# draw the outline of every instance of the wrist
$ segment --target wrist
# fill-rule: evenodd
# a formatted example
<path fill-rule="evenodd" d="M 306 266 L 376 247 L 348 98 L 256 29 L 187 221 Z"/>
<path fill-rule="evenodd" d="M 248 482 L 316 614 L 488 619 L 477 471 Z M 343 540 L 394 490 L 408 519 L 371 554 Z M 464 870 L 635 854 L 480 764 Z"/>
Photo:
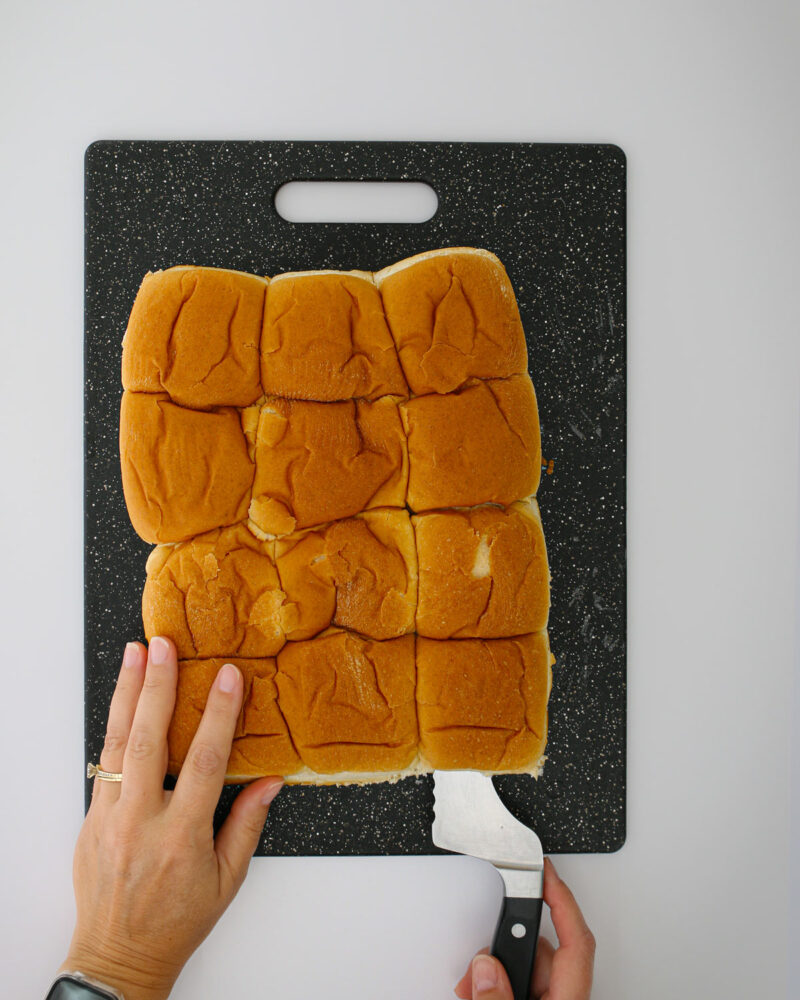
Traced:
<path fill-rule="evenodd" d="M 93 980 L 104 983 L 120 992 L 126 1000 L 166 1000 L 177 977 L 169 974 L 164 970 L 154 969 L 150 963 L 137 962 L 129 956 L 113 955 L 83 948 L 72 944 L 66 959 L 59 969 L 59 974 L 76 971 Z"/>

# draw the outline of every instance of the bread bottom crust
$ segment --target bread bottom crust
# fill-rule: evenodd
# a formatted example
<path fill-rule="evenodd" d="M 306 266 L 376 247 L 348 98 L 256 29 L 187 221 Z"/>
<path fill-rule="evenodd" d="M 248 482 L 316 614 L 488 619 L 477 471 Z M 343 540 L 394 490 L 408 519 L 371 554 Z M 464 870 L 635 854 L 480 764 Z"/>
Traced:
<path fill-rule="evenodd" d="M 394 772 L 343 772 L 335 774 L 319 774 L 306 767 L 294 774 L 285 776 L 284 780 L 287 785 L 317 785 L 321 786 L 342 785 L 364 785 L 382 783 L 394 784 L 404 779 L 432 774 L 434 769 L 418 756 L 408 768 Z M 489 776 L 515 774 L 525 774 L 537 779 L 541 776 L 547 756 L 543 755 L 528 768 L 513 770 L 478 772 Z M 225 784 L 230 785 L 245 784 L 269 775 L 249 775 L 225 774 Z"/>

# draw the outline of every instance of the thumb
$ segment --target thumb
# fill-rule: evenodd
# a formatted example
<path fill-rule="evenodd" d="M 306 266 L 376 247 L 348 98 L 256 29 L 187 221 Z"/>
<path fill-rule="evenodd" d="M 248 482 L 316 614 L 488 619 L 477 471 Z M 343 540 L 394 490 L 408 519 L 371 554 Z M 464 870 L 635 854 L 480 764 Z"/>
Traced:
<path fill-rule="evenodd" d="M 478 954 L 473 960 L 471 969 L 472 977 L 472 1000 L 513 1000 L 512 990 L 505 970 L 500 962 L 496 958 L 483 954 Z"/>
<path fill-rule="evenodd" d="M 224 885 L 230 898 L 234 895 L 243 881 L 250 861 L 261 837 L 271 803 L 284 784 L 280 777 L 271 777 L 251 783 L 235 799 L 228 816 L 216 836 L 215 847 L 222 875 L 226 877 Z"/>

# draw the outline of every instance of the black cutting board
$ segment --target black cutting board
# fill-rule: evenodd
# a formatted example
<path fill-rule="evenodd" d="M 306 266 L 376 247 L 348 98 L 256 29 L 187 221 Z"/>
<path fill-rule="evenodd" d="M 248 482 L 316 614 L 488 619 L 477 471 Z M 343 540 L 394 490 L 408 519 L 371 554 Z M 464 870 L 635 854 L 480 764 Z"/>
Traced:
<path fill-rule="evenodd" d="M 553 462 L 552 474 L 543 476 L 539 497 L 553 579 L 550 636 L 555 656 L 547 765 L 540 781 L 513 775 L 494 780 L 510 809 L 539 832 L 546 852 L 615 851 L 625 839 L 626 627 L 625 475 L 626 471 L 625 157 L 614 145 L 390 142 L 150 142 L 106 141 L 88 147 L 85 169 L 85 732 L 87 760 L 99 760 L 109 703 L 125 642 L 142 636 L 140 601 L 148 546 L 135 535 L 125 509 L 118 460 L 121 340 L 137 289 L 145 272 L 187 263 L 265 274 L 308 269 L 378 269 L 422 250 L 462 245 L 486 248 L 501 257 L 519 301 L 540 410 L 543 456 Z M 431 843 L 432 782 L 421 776 L 391 786 L 286 788 L 277 799 L 258 852 L 273 855 L 379 855 L 440 853 Z M 291 179 L 426 180 L 438 193 L 439 211 L 424 224 L 288 223 L 274 210 L 274 193 Z M 225 789 L 217 820 L 226 813 L 237 789 Z"/>

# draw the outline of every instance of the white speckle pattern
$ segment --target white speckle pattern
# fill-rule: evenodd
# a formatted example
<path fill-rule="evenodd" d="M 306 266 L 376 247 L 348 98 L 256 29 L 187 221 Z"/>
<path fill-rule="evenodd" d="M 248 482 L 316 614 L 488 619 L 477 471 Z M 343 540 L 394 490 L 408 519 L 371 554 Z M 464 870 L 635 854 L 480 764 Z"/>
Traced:
<path fill-rule="evenodd" d="M 617 850 L 625 839 L 625 569 L 626 344 L 625 301 L 625 158 L 615 145 L 540 144 L 227 142 L 99 142 L 86 155 L 85 390 L 85 546 L 86 760 L 99 760 L 107 713 L 125 641 L 141 636 L 140 602 L 149 547 L 134 534 L 123 502 L 118 457 L 121 340 L 134 297 L 145 272 L 182 264 L 210 265 L 266 275 L 295 269 L 375 270 L 422 251 L 451 246 L 473 246 L 495 252 L 507 269 L 520 306 L 541 417 L 543 456 L 553 462 L 552 475 L 543 474 L 539 497 L 552 574 L 551 644 L 557 659 L 549 711 L 548 761 L 541 779 L 511 774 L 494 780 L 510 810 L 537 830 L 547 853 Z M 430 777 L 411 777 L 396 784 L 340 787 L 291 787 L 278 796 L 257 853 L 276 855 L 438 854 L 430 839 L 432 792 Z M 427 180 L 437 191 L 440 206 L 432 219 L 420 225 L 293 224 L 280 219 L 271 202 L 280 184 L 299 177 L 318 180 L 372 178 Z M 217 816 L 222 821 L 237 789 L 225 789 Z"/>

